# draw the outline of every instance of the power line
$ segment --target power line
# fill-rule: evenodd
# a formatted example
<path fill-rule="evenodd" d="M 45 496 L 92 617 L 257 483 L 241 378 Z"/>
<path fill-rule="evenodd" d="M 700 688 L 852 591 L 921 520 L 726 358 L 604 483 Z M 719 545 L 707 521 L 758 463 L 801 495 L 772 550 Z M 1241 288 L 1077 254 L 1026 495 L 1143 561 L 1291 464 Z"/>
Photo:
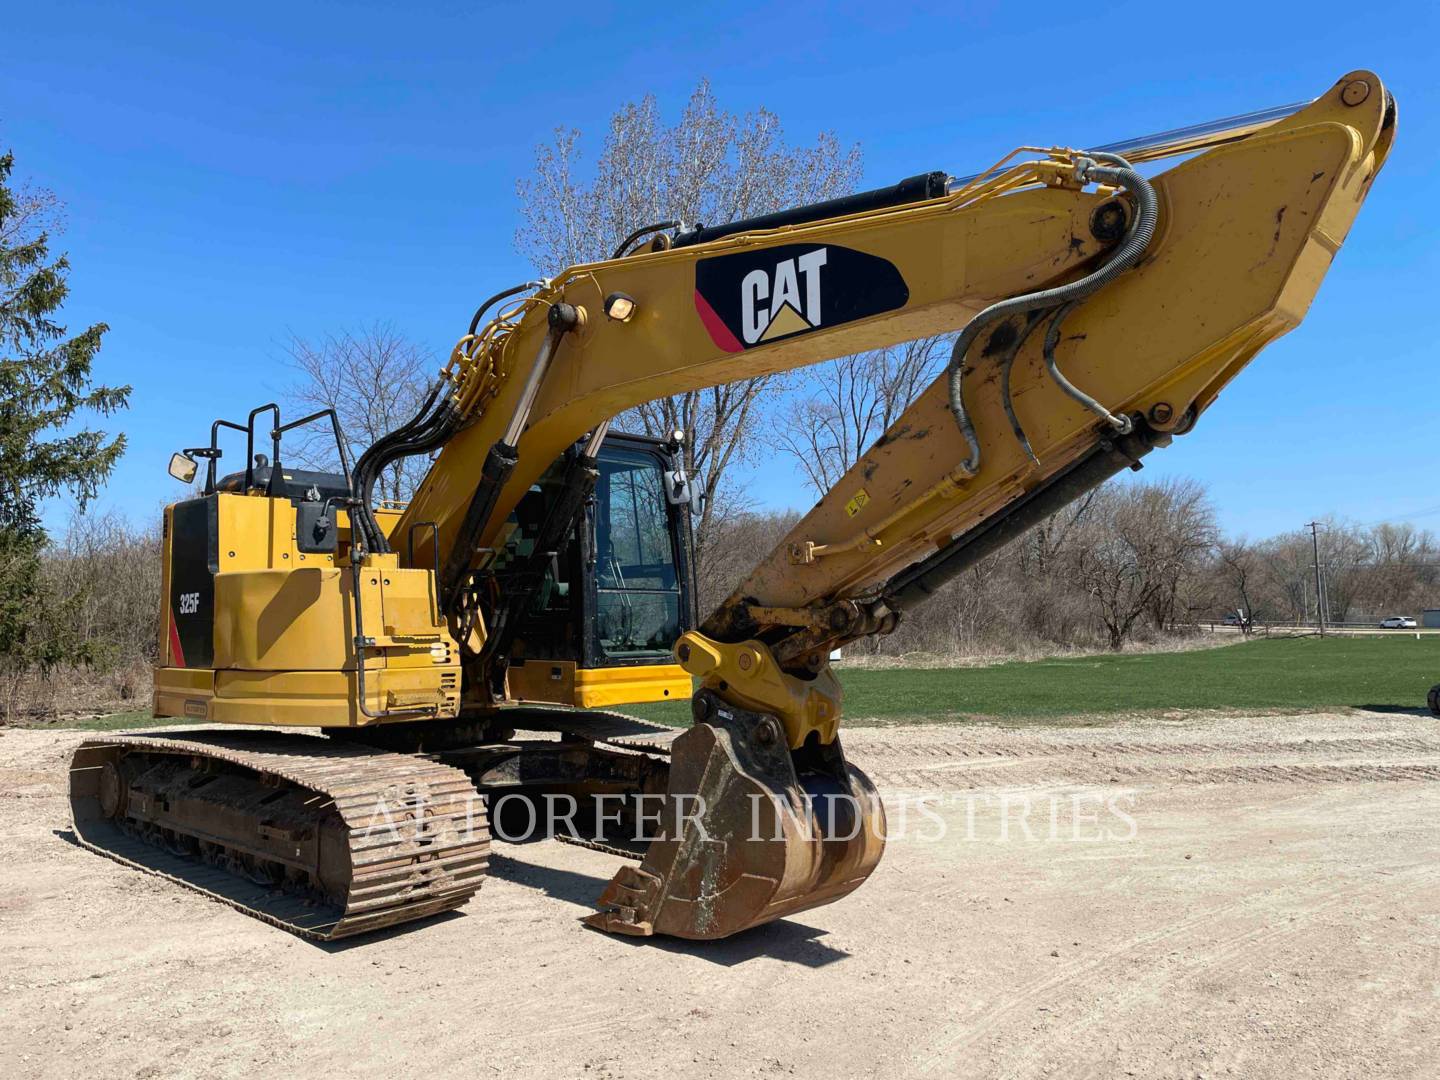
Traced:
<path fill-rule="evenodd" d="M 1391 524 L 1413 518 L 1440 514 L 1440 504 L 1408 513 L 1390 515 L 1382 518 L 1367 522 L 1357 523 L 1355 527 L 1366 528 L 1384 524 Z"/>

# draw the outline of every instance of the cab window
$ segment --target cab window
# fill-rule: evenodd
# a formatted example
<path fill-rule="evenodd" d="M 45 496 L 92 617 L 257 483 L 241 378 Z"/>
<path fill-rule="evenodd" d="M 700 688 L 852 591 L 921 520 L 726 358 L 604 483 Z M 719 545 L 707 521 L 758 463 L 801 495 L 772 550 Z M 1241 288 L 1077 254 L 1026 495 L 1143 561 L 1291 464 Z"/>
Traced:
<path fill-rule="evenodd" d="M 610 450 L 601 455 L 596 492 L 595 541 L 598 639 L 606 657 L 644 659 L 667 655 L 679 634 L 681 596 L 673 538 L 670 530 L 661 463 L 654 455 L 628 450 Z"/>

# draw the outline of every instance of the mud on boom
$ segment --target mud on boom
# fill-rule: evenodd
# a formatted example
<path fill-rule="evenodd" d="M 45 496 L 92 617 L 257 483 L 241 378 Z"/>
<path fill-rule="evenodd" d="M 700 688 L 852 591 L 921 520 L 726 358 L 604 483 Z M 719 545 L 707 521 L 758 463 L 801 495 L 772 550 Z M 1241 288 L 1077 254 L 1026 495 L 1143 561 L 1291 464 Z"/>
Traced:
<path fill-rule="evenodd" d="M 165 510 L 161 659 L 154 676 L 155 715 L 245 727 L 91 739 L 76 752 L 71 795 L 77 832 L 87 846 L 179 880 L 300 934 L 333 939 L 461 906 L 481 884 L 488 856 L 485 810 L 506 795 L 614 796 L 634 813 L 649 795 L 691 810 L 666 813 L 643 848 L 607 835 L 600 846 L 627 857 L 587 921 L 610 932 L 716 938 L 845 896 L 866 880 L 883 853 L 883 811 L 873 786 L 841 751 L 842 692 L 826 660 L 834 647 L 890 629 L 941 584 L 1063 505 L 1188 430 L 1259 349 L 1300 322 L 1392 146 L 1397 110 L 1378 76 L 1348 73 L 1312 102 L 1091 151 L 1023 148 L 975 178 L 925 174 L 877 191 L 712 228 L 643 228 L 611 259 L 499 294 L 479 310 L 414 418 L 349 463 L 333 414 L 283 422 L 274 405 L 213 427 L 209 444 L 175 456 L 171 472 L 188 483 L 205 462 L 204 493 Z M 930 335 L 958 332 L 948 369 L 714 612 L 696 613 L 689 554 L 689 497 L 678 444 L 610 432 L 611 418 L 646 400 Z M 285 435 L 304 423 L 333 424 L 342 472 L 313 474 L 285 465 Z M 426 480 L 404 508 L 376 502 L 375 480 L 389 463 L 413 454 L 435 455 Z M 621 705 L 691 696 L 695 723 L 677 736 L 611 711 Z M 243 468 L 221 469 L 220 431 L 247 443 Z M 808 829 L 819 805 L 837 807 L 824 829 Z M 375 830 L 377 806 L 400 828 Z M 1183 156 L 1164 172 L 1142 166 Z"/>

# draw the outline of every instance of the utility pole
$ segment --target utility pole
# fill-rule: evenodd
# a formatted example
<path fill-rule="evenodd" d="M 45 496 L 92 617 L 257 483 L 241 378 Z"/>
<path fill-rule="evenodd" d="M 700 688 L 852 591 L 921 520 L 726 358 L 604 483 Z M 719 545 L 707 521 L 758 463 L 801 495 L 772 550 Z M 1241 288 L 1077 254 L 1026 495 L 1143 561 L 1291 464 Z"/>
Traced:
<path fill-rule="evenodd" d="M 1321 571 L 1321 567 L 1318 550 L 1318 523 L 1313 521 L 1307 524 L 1312 533 L 1312 548 L 1314 556 L 1314 563 L 1317 603 L 1317 621 L 1319 634 L 1322 638 L 1325 633 L 1325 620 Z"/>

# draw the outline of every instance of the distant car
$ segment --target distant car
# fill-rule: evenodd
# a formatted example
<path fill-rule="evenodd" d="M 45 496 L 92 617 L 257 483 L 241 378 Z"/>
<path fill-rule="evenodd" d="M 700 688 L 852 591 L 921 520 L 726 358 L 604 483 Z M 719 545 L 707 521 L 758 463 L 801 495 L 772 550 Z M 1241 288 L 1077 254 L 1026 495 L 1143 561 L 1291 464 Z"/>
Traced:
<path fill-rule="evenodd" d="M 1241 626 L 1245 625 L 1245 620 L 1238 612 L 1229 612 L 1223 617 L 1222 624 L 1226 626 Z"/>
<path fill-rule="evenodd" d="M 1393 616 L 1383 620 L 1380 624 L 1380 628 L 1393 629 L 1415 629 L 1417 626 L 1416 620 L 1412 617 L 1400 616 Z"/>

